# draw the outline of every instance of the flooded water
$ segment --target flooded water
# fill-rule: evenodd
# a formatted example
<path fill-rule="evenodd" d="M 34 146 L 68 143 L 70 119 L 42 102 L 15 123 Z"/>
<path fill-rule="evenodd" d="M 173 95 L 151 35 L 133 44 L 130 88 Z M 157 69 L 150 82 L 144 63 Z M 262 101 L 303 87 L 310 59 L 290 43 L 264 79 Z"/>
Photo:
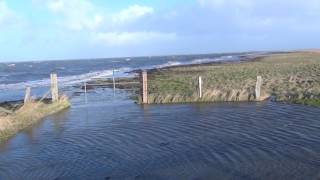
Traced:
<path fill-rule="evenodd" d="M 127 96 L 125 92 L 117 91 L 116 97 L 112 96 L 112 91 L 107 89 L 91 92 L 88 96 L 88 104 L 84 103 L 82 96 L 72 98 L 72 108 L 47 118 L 34 126 L 18 134 L 0 146 L 0 179 L 6 180 L 11 179 L 114 179 L 174 180 L 240 179 L 246 180 L 255 179 L 320 179 L 320 109 L 306 106 L 282 104 L 270 102 L 256 103 L 187 104 L 181 105 L 154 105 L 142 106 L 134 104 Z"/>

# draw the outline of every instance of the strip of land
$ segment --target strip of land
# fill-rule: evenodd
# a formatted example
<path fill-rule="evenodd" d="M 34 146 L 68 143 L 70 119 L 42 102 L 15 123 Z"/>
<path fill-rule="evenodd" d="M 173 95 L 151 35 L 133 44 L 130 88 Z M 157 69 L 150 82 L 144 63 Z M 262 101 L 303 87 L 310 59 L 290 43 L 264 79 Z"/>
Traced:
<path fill-rule="evenodd" d="M 320 53 L 315 51 L 302 52 L 280 53 L 258 57 L 252 60 L 228 63 L 197 65 L 174 67 L 153 70 L 148 72 L 148 103 L 178 103 L 201 102 L 225 102 L 265 100 L 271 97 L 276 101 L 300 103 L 311 105 L 320 105 Z M 261 88 L 261 99 L 255 99 L 255 88 L 257 76 L 262 76 L 263 82 Z M 203 78 L 202 98 L 199 97 L 198 80 L 199 75 Z"/>
<path fill-rule="evenodd" d="M 57 102 L 52 102 L 47 100 L 43 100 L 31 101 L 27 103 L 23 104 L 20 102 L 14 102 L 2 103 L 0 111 L 1 112 L 0 117 L 0 142 L 5 140 L 11 136 L 15 134 L 21 130 L 26 128 L 39 121 L 45 117 L 58 112 L 71 106 L 68 100 L 65 96 L 61 96 Z"/>

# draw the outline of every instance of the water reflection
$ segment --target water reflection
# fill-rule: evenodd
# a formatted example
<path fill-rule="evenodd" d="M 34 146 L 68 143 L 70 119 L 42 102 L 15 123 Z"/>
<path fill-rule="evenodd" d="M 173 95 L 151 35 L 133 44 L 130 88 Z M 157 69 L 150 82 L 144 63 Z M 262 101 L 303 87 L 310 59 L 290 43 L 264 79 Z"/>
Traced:
<path fill-rule="evenodd" d="M 62 134 L 64 130 L 64 126 L 65 122 L 63 122 L 69 118 L 66 118 L 70 115 L 70 111 L 71 110 L 67 109 L 63 111 L 53 115 L 47 118 L 50 121 L 52 121 L 52 127 L 53 133 L 57 136 L 61 135 Z"/>

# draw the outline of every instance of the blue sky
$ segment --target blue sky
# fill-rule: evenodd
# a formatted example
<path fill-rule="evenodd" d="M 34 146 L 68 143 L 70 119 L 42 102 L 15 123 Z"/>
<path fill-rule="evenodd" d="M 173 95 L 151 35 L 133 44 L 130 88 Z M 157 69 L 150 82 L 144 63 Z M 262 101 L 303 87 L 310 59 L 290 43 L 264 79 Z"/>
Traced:
<path fill-rule="evenodd" d="M 109 0 L 0 0 L 0 61 L 13 61 L 94 58 L 134 56 L 149 56 L 153 55 L 209 53 L 262 50 L 284 50 L 318 48 L 320 44 L 320 0 L 314 0 L 195 0 L 123 0 L 119 1 Z"/>

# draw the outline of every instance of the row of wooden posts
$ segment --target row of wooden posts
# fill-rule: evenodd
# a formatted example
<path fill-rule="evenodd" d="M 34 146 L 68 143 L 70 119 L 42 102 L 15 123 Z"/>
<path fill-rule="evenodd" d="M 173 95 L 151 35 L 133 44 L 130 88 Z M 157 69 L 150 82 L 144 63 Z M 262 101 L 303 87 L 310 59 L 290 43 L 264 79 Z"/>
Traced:
<path fill-rule="evenodd" d="M 57 74 L 55 73 L 51 73 L 50 76 L 50 80 L 51 84 L 50 82 L 51 87 L 50 90 L 51 92 L 52 102 L 57 102 L 59 99 L 58 85 L 58 81 Z M 31 87 L 27 87 L 25 92 L 24 103 L 27 103 L 32 101 L 31 92 Z"/>
<path fill-rule="evenodd" d="M 141 92 L 142 104 L 148 104 L 148 88 L 147 71 L 142 71 L 140 75 Z M 56 73 L 52 73 L 50 74 L 51 86 L 50 90 L 51 92 L 52 102 L 54 102 L 58 101 L 59 97 L 58 90 L 58 82 L 57 75 Z M 257 78 L 255 90 L 256 99 L 260 99 L 261 93 L 262 78 L 261 76 L 257 76 Z M 27 86 L 25 94 L 24 103 L 28 103 L 28 102 L 32 101 L 31 94 L 31 88 Z M 199 97 L 202 98 L 202 89 L 203 83 L 202 78 L 200 75 L 198 78 L 198 85 Z M 85 86 L 85 95 L 86 93 L 86 84 Z M 114 81 L 114 77 L 113 80 L 113 84 L 115 85 Z"/>
<path fill-rule="evenodd" d="M 142 104 L 148 104 L 148 84 L 147 75 L 147 71 L 142 71 L 140 76 L 141 86 L 141 92 Z M 255 90 L 256 99 L 259 100 L 261 95 L 262 78 L 261 76 L 257 76 L 257 78 Z M 202 89 L 203 83 L 202 78 L 200 75 L 198 78 L 198 83 L 199 97 L 202 98 Z"/>

